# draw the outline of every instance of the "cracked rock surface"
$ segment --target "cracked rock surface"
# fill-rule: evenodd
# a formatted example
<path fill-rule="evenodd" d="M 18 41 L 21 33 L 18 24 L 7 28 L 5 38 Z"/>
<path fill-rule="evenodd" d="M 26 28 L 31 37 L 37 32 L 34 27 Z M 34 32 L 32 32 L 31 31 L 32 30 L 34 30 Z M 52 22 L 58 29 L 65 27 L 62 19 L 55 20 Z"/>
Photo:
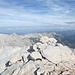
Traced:
<path fill-rule="evenodd" d="M 40 39 L 40 41 L 35 44 L 31 46 L 14 46 L 16 47 L 8 46 L 3 48 L 2 46 L 0 49 L 0 75 L 75 75 L 75 56 L 71 49 L 69 47 L 65 46 L 61 45 L 63 44 L 58 43 L 56 39 L 54 38 L 50 38 L 46 36 L 42 36 Z M 15 36 L 14 38 L 16 38 Z"/>

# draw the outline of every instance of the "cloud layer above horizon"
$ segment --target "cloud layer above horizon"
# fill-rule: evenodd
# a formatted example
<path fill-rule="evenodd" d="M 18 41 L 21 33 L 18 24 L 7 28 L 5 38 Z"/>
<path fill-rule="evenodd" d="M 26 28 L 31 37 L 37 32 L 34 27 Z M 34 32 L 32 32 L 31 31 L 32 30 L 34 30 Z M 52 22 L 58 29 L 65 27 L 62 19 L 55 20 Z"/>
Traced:
<path fill-rule="evenodd" d="M 0 27 L 4 27 L 17 26 L 25 26 L 36 27 L 40 26 L 38 27 L 48 27 L 52 28 L 56 29 L 54 28 L 65 29 L 63 28 L 70 29 L 74 29 L 75 27 L 75 1 L 73 0 L 0 0 Z"/>

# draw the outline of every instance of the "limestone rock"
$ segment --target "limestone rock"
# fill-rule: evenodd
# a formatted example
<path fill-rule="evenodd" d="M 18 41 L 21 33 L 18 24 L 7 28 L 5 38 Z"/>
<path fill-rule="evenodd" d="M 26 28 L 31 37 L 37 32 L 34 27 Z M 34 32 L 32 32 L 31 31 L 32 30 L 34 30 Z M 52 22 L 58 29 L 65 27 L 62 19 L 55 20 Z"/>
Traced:
<path fill-rule="evenodd" d="M 12 73 L 16 70 L 17 66 L 17 64 L 13 64 L 13 65 L 7 68 L 8 69 L 4 71 L 1 75 L 12 75 Z"/>
<path fill-rule="evenodd" d="M 35 65 L 34 65 L 33 61 L 29 61 L 27 64 L 23 65 L 23 66 L 19 72 L 18 75 L 35 75 L 34 72 L 36 69 Z"/>
<path fill-rule="evenodd" d="M 50 73 L 50 75 L 59 75 L 57 73 L 53 71 L 53 72 Z"/>
<path fill-rule="evenodd" d="M 70 75 L 69 71 L 66 71 L 61 74 L 63 75 Z"/>
<path fill-rule="evenodd" d="M 53 63 L 60 63 L 61 61 L 60 49 L 57 47 L 48 46 L 47 49 L 46 49 L 41 52 L 43 56 L 44 57 Z"/>
<path fill-rule="evenodd" d="M 44 68 L 42 66 L 41 68 L 37 70 L 37 75 L 42 75 L 43 74 L 44 75 Z"/>
<path fill-rule="evenodd" d="M 64 63 L 60 62 L 62 63 L 58 63 L 55 67 L 55 72 L 59 75 L 60 73 L 65 71 L 69 69 L 69 68 L 64 65 Z"/>
<path fill-rule="evenodd" d="M 56 43 L 58 41 L 54 38 L 49 38 L 49 42 L 54 43 Z"/>
<path fill-rule="evenodd" d="M 20 67 L 16 68 L 16 69 L 12 75 L 18 75 L 19 71 L 20 71 Z"/>
<path fill-rule="evenodd" d="M 75 61 L 75 56 L 72 55 L 72 51 L 67 47 L 63 46 L 65 47 L 61 47 L 57 46 L 55 47 L 51 46 L 48 46 L 45 50 L 41 51 L 43 57 L 44 57 L 50 61 L 54 63 L 60 63 L 61 61 L 64 62 L 69 61 L 67 62 L 71 61 Z"/>
<path fill-rule="evenodd" d="M 43 36 L 45 37 L 40 38 L 40 42 L 44 43 L 48 43 L 49 42 L 49 38 L 47 36 Z"/>
<path fill-rule="evenodd" d="M 5 64 L 0 64 L 0 73 L 2 73 L 6 68 Z"/>
<path fill-rule="evenodd" d="M 26 57 L 28 57 L 30 53 L 26 50 L 21 50 L 20 53 L 22 57 L 23 62 L 27 62 L 28 60 L 28 58 Z"/>
<path fill-rule="evenodd" d="M 73 58 L 72 52 L 70 48 L 66 46 L 62 47 L 61 46 L 60 52 L 61 50 L 61 58 L 63 62 L 67 62 L 66 61 L 68 62 L 71 61 L 75 61 L 75 55 Z"/>
<path fill-rule="evenodd" d="M 38 59 L 42 59 L 42 57 L 40 53 L 38 52 L 32 52 L 30 55 L 31 59 L 35 59 L 34 60 Z"/>
<path fill-rule="evenodd" d="M 64 46 L 60 43 L 58 43 L 55 45 L 62 47 Z"/>
<path fill-rule="evenodd" d="M 35 44 L 34 43 L 33 48 L 36 52 L 37 51 L 46 49 L 47 45 L 47 43 L 42 44 L 42 43 L 39 42 Z"/>
<path fill-rule="evenodd" d="M 36 51 L 38 51 L 39 48 L 40 50 L 40 48 L 42 44 L 42 43 L 39 42 L 33 45 L 33 49 Z"/>
<path fill-rule="evenodd" d="M 54 38 L 49 38 L 46 36 L 42 36 L 44 37 L 40 38 L 40 42 L 44 43 L 48 43 L 48 42 L 52 43 L 56 43 L 58 41 Z"/>
<path fill-rule="evenodd" d="M 17 54 L 13 56 L 10 60 L 10 63 L 13 64 L 20 60 L 22 60 L 22 56 L 18 53 Z"/>

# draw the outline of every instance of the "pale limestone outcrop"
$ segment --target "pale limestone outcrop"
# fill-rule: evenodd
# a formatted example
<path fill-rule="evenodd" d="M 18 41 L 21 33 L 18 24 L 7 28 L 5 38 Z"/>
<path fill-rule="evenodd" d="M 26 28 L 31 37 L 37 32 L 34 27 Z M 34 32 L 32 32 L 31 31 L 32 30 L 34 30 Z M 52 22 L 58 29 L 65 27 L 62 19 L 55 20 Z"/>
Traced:
<path fill-rule="evenodd" d="M 42 43 L 39 42 L 33 45 L 33 49 L 36 51 L 38 51 L 46 49 L 47 45 L 48 47 L 47 43 L 42 44 Z"/>
<path fill-rule="evenodd" d="M 42 56 L 44 57 L 53 63 L 60 63 L 62 59 L 61 58 L 61 52 L 59 47 L 56 47 L 48 46 L 45 50 L 41 51 Z"/>
<path fill-rule="evenodd" d="M 40 42 L 45 43 L 49 42 L 49 38 L 46 36 L 40 38 Z"/>
<path fill-rule="evenodd" d="M 54 38 L 49 38 L 46 36 L 42 36 L 44 37 L 40 38 L 40 42 L 44 43 L 48 43 L 48 42 L 52 43 L 56 43 L 58 41 Z"/>
<path fill-rule="evenodd" d="M 0 64 L 0 73 L 4 71 L 6 68 L 5 64 Z"/>
<path fill-rule="evenodd" d="M 21 61 L 22 60 L 22 56 L 18 53 L 17 54 L 12 57 L 11 56 L 10 63 L 13 64 L 20 60 Z"/>
<path fill-rule="evenodd" d="M 11 48 L 9 49 L 11 50 L 7 50 L 10 48 L 8 46 L 5 51 L 4 49 L 3 52 L 0 48 L 0 55 L 1 53 L 2 57 L 0 57 L 0 62 L 1 60 L 0 65 L 0 75 L 75 75 L 75 56 L 71 49 L 70 48 L 59 43 L 56 42 L 58 41 L 54 38 L 49 38 L 45 36 L 43 36 L 40 40 L 40 42 L 38 42 L 35 44 L 31 46 L 27 47 L 15 47 L 15 49 Z M 7 53 L 8 55 L 5 58 L 5 56 Z M 1 63 L 2 63 L 4 64 L 1 65 Z"/>
<path fill-rule="evenodd" d="M 31 59 L 35 60 L 40 59 L 42 59 L 42 57 L 40 53 L 38 52 L 32 52 L 30 55 Z"/>

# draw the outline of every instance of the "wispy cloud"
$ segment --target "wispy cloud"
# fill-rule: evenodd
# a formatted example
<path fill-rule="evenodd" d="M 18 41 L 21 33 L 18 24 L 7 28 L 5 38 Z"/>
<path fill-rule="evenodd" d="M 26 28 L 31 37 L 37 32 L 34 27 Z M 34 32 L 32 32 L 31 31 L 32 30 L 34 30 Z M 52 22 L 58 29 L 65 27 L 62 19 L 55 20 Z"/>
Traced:
<path fill-rule="evenodd" d="M 9 3 L 3 0 L 0 0 L 0 6 L 9 5 Z"/>
<path fill-rule="evenodd" d="M 0 26 L 43 26 L 41 27 L 46 26 L 53 27 L 51 26 L 56 27 L 57 27 L 57 26 L 61 28 L 62 25 L 64 27 L 68 25 L 68 27 L 71 26 L 67 24 L 70 22 L 74 22 L 75 20 L 75 16 L 71 16 L 70 14 L 72 14 L 72 11 L 70 6 L 72 6 L 72 4 L 70 5 L 69 1 L 65 1 L 63 0 L 60 4 L 60 0 L 40 0 L 30 1 L 32 0 L 25 1 L 27 0 L 18 1 L 12 0 L 14 1 L 0 0 Z M 73 25 L 74 28 L 74 25 L 75 24 L 69 23 Z"/>

